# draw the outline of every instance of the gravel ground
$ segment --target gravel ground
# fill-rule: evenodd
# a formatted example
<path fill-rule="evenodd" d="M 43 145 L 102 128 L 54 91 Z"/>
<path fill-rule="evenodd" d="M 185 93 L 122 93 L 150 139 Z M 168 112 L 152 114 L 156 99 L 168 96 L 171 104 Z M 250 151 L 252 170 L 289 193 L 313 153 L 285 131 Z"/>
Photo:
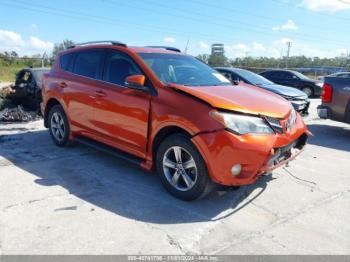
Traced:
<path fill-rule="evenodd" d="M 350 125 L 317 119 L 316 106 L 321 102 L 315 98 L 312 102 L 311 115 L 305 119 L 314 136 L 310 140 L 306 151 L 287 167 L 280 168 L 271 174 L 264 176 L 254 185 L 242 187 L 235 191 L 215 192 L 200 201 L 186 203 L 173 198 L 163 190 L 156 176 L 145 172 L 120 160 L 80 145 L 72 148 L 58 148 L 54 146 L 41 121 L 19 124 L 0 124 L 0 254 L 208 254 L 350 254 L 350 171 Z"/>

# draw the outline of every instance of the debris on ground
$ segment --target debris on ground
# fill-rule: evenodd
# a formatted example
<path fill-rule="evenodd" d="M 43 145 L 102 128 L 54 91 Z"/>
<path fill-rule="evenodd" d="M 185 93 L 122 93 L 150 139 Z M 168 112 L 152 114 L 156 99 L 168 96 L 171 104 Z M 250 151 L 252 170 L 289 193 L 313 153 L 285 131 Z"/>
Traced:
<path fill-rule="evenodd" d="M 10 95 L 14 92 L 13 89 L 13 85 L 5 85 L 7 86 L 2 86 L 0 89 L 0 110 L 2 110 L 6 108 L 12 108 L 15 106 L 12 100 L 8 98 L 10 97 Z"/>
<path fill-rule="evenodd" d="M 0 122 L 27 122 L 31 121 L 40 120 L 41 118 L 37 113 L 36 111 L 26 111 L 21 105 L 18 106 L 14 108 L 6 108 L 1 111 L 0 112 Z"/>
<path fill-rule="evenodd" d="M 27 108 L 22 106 L 22 105 L 13 100 L 11 95 L 15 92 L 13 83 L 5 86 L 1 86 L 0 91 L 0 122 L 26 122 L 38 120 L 41 118 L 38 114 L 38 110 L 36 111 L 27 110 Z"/>

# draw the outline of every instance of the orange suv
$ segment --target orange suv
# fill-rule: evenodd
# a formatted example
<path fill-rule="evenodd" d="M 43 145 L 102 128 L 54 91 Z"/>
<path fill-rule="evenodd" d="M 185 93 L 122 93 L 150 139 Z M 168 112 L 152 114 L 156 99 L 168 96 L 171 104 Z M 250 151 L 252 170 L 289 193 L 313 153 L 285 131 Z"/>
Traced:
<path fill-rule="evenodd" d="M 59 146 L 64 146 L 73 140 L 89 145 L 138 164 L 146 170 L 156 170 L 163 185 L 175 197 L 185 200 L 193 200 L 205 195 L 215 183 L 228 186 L 236 186 L 254 183 L 259 176 L 290 161 L 301 152 L 307 141 L 308 131 L 301 117 L 293 108 L 290 103 L 279 96 L 256 87 L 242 83 L 233 85 L 222 75 L 194 57 L 181 53 L 178 49 L 169 47 L 129 47 L 121 42 L 105 41 L 85 43 L 73 46 L 58 55 L 50 72 L 44 75 L 42 83 L 42 91 L 43 101 L 41 105 L 45 125 L 49 130 L 54 143 Z"/>

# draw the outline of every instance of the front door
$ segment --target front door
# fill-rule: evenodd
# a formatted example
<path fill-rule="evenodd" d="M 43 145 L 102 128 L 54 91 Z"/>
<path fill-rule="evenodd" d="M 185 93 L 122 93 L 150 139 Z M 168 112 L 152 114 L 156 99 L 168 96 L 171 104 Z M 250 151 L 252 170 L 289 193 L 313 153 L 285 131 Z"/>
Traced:
<path fill-rule="evenodd" d="M 124 53 L 116 50 L 110 50 L 106 55 L 104 66 L 103 80 L 96 90 L 97 96 L 95 100 L 93 125 L 98 134 L 103 141 L 108 142 L 123 150 L 141 157 L 145 157 L 147 143 L 148 123 L 151 95 L 141 91 L 130 89 L 125 86 L 125 78 L 131 75 L 138 75 L 143 74 L 141 70 L 131 57 Z"/>

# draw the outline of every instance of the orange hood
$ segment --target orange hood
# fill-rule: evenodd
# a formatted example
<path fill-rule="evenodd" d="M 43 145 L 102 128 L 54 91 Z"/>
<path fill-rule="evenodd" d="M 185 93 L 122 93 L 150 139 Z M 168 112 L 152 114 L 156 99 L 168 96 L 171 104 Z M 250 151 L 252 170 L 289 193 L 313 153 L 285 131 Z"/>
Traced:
<path fill-rule="evenodd" d="M 168 85 L 171 87 L 182 91 L 198 98 L 208 103 L 215 108 L 228 110 L 257 115 L 263 115 L 278 118 L 285 118 L 289 113 L 292 107 L 288 101 L 281 97 L 275 94 L 257 87 L 240 83 L 239 85 L 229 86 L 202 86 L 198 87 L 194 86 L 187 86 L 172 84 Z"/>

